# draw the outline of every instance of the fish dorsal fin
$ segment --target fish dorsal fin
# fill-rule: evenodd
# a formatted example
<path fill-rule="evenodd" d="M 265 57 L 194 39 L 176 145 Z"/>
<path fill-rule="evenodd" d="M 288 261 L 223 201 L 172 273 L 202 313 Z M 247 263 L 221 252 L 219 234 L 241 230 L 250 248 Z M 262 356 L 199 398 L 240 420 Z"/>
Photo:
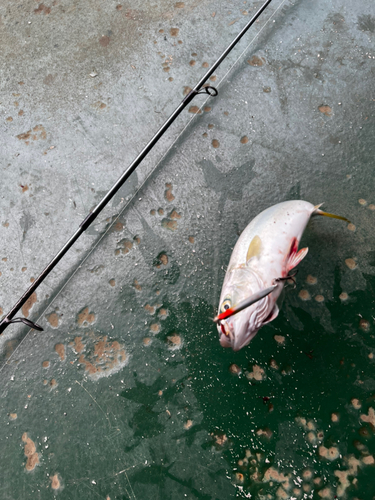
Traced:
<path fill-rule="evenodd" d="M 260 238 L 257 234 L 252 240 L 249 246 L 246 257 L 246 262 L 248 262 L 251 258 L 255 257 L 259 257 L 261 250 L 262 243 Z"/>

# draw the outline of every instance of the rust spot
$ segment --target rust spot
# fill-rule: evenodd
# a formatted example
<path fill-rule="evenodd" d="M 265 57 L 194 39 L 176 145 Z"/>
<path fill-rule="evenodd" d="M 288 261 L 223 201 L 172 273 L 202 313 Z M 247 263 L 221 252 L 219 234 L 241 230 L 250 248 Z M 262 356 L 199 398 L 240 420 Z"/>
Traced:
<path fill-rule="evenodd" d="M 72 346 L 74 350 L 77 354 L 80 354 L 84 349 L 84 345 L 82 342 L 82 337 L 77 336 L 76 338 L 75 336 L 74 342 L 70 343 L 70 346 Z"/>
<path fill-rule="evenodd" d="M 158 214 L 160 215 L 164 215 L 164 210 L 161 208 L 158 209 Z"/>
<path fill-rule="evenodd" d="M 191 244 L 193 244 L 195 242 L 195 238 L 193 236 L 189 236 L 189 238 L 188 239 Z"/>
<path fill-rule="evenodd" d="M 59 343 L 57 344 L 56 344 L 54 349 L 59 356 L 62 362 L 63 361 L 65 360 L 65 348 L 63 344 Z"/>
<path fill-rule="evenodd" d="M 40 3 L 37 9 L 34 9 L 34 13 L 37 14 L 45 13 L 43 14 L 47 15 L 50 14 L 51 10 L 51 8 L 46 6 L 42 3 Z"/>
<path fill-rule="evenodd" d="M 7 222 L 3 222 L 2 224 L 4 228 L 5 227 L 8 228 L 9 226 L 9 222 L 5 221 Z"/>
<path fill-rule="evenodd" d="M 319 106 L 319 108 L 318 108 L 320 112 L 327 116 L 331 116 L 332 114 L 332 108 L 330 106 L 326 105 L 321 105 L 323 106 Z"/>
<path fill-rule="evenodd" d="M 136 290 L 141 291 L 142 289 L 141 285 L 139 284 L 138 280 L 135 279 L 133 283 L 134 288 L 136 288 Z"/>
<path fill-rule="evenodd" d="M 53 379 L 51 380 L 49 385 L 53 388 L 57 386 L 57 383 L 56 379 Z"/>
<path fill-rule="evenodd" d="M 6 118 L 7 123 L 8 122 L 12 122 L 13 120 L 14 119 L 10 116 Z"/>
<path fill-rule="evenodd" d="M 163 308 L 161 308 L 158 313 L 159 318 L 161 319 L 165 319 L 168 315 L 168 310 Z"/>
<path fill-rule="evenodd" d="M 354 269 L 357 267 L 357 264 L 354 259 L 350 258 L 349 258 L 345 260 L 345 263 L 349 269 L 353 270 Z"/>
<path fill-rule="evenodd" d="M 185 6 L 184 2 L 179 2 L 175 3 L 175 8 L 184 8 Z"/>
<path fill-rule="evenodd" d="M 99 40 L 100 45 L 103 47 L 107 47 L 109 45 L 110 39 L 108 36 L 104 35 L 105 36 L 102 36 Z"/>
<path fill-rule="evenodd" d="M 158 323 L 154 323 L 150 325 L 150 331 L 155 335 L 160 332 L 160 325 Z"/>
<path fill-rule="evenodd" d="M 189 94 L 191 92 L 192 88 L 188 86 L 184 86 L 183 89 L 183 95 L 185 96 Z"/>
<path fill-rule="evenodd" d="M 16 420 L 17 418 L 17 413 L 10 413 L 9 416 L 10 420 Z"/>
<path fill-rule="evenodd" d="M 219 141 L 217 139 L 213 139 L 212 141 L 212 145 L 214 148 L 218 148 L 220 145 Z"/>
<path fill-rule="evenodd" d="M 181 217 L 181 215 L 175 210 L 173 210 L 169 216 L 172 219 L 180 219 Z"/>
<path fill-rule="evenodd" d="M 89 308 L 87 307 L 86 307 L 79 313 L 77 318 L 77 322 L 79 326 L 84 326 L 84 324 L 92 324 L 95 322 L 96 318 L 95 314 L 93 312 L 89 312 Z"/>
<path fill-rule="evenodd" d="M 369 331 L 370 329 L 370 324 L 367 320 L 362 318 L 359 323 L 359 327 L 363 330 L 365 331 Z"/>
<path fill-rule="evenodd" d="M 166 254 L 162 253 L 159 257 L 159 259 L 163 265 L 167 265 L 168 263 L 168 256 Z"/>
<path fill-rule="evenodd" d="M 121 344 L 116 341 L 107 341 L 107 336 L 95 338 L 94 346 L 94 350 L 89 350 L 89 354 L 81 354 L 79 357 L 78 362 L 84 365 L 86 371 L 95 378 L 99 378 L 101 376 L 105 376 L 124 365 L 127 358 L 126 352 Z"/>
<path fill-rule="evenodd" d="M 206 106 L 203 108 L 204 112 L 210 112 L 212 108 L 210 106 Z"/>
<path fill-rule="evenodd" d="M 171 28 L 170 31 L 170 35 L 173 37 L 177 37 L 179 33 L 179 29 L 177 28 Z"/>
<path fill-rule="evenodd" d="M 263 57 L 261 58 L 255 55 L 252 58 L 247 61 L 250 65 L 255 67 L 259 67 L 263 66 L 266 61 Z"/>
<path fill-rule="evenodd" d="M 29 315 L 29 313 L 33 306 L 37 301 L 37 296 L 35 291 L 27 300 L 23 306 L 22 307 L 22 313 L 26 319 Z"/>
<path fill-rule="evenodd" d="M 171 347 L 180 347 L 182 342 L 181 338 L 178 334 L 174 333 L 173 335 L 167 337 L 167 340 Z"/>
<path fill-rule="evenodd" d="M 190 106 L 188 112 L 191 113 L 196 114 L 200 114 L 201 112 L 201 111 L 198 106 L 197 106 L 193 105 L 195 106 Z"/>
<path fill-rule="evenodd" d="M 241 144 L 245 144 L 248 143 L 249 140 L 247 136 L 242 136 L 240 140 Z"/>
<path fill-rule="evenodd" d="M 155 313 L 155 307 L 152 306 L 148 304 L 147 303 L 144 307 L 144 308 L 148 313 L 153 314 Z"/>
<path fill-rule="evenodd" d="M 189 63 L 190 66 L 194 66 L 196 63 L 196 61 L 195 60 L 191 60 Z"/>
<path fill-rule="evenodd" d="M 110 286 L 114 287 L 115 285 L 115 279 L 110 279 L 109 282 Z"/>
<path fill-rule="evenodd" d="M 173 187 L 171 183 L 166 183 L 165 185 L 167 189 L 165 191 L 164 195 L 165 199 L 169 202 L 172 202 L 175 198 L 172 192 Z"/>
<path fill-rule="evenodd" d="M 16 136 L 19 140 L 23 140 L 27 144 L 29 144 L 30 140 L 30 139 L 34 141 L 40 139 L 45 140 L 47 136 L 45 128 L 41 125 L 38 125 L 31 129 L 26 132 L 19 134 Z"/>
<path fill-rule="evenodd" d="M 118 247 L 115 251 L 115 255 L 123 254 L 127 254 L 131 250 L 133 246 L 133 242 L 127 239 L 122 239 L 122 240 L 118 242 Z"/>
<path fill-rule="evenodd" d="M 50 362 L 47 360 L 45 361 L 43 361 L 42 366 L 44 368 L 48 368 L 50 366 Z"/>
<path fill-rule="evenodd" d="M 26 192 L 29 188 L 27 184 L 25 185 L 20 185 L 21 189 L 22 187 L 22 192 Z"/>
<path fill-rule="evenodd" d="M 47 316 L 47 320 L 49 323 L 53 328 L 57 328 L 59 325 L 59 317 L 57 313 L 55 312 L 53 312 Z"/>
<path fill-rule="evenodd" d="M 54 490 L 56 490 L 60 488 L 61 486 L 60 480 L 58 474 L 54 474 L 53 476 L 50 476 L 51 484 L 51 488 Z"/>
<path fill-rule="evenodd" d="M 174 231 L 177 229 L 178 225 L 176 220 L 163 219 L 161 225 L 165 228 Z"/>
<path fill-rule="evenodd" d="M 122 6 L 123 5 L 119 4 L 116 6 L 116 10 L 119 10 L 117 11 L 122 10 Z"/>
<path fill-rule="evenodd" d="M 36 447 L 34 442 L 29 438 L 26 432 L 22 435 L 22 440 L 25 444 L 24 449 L 24 453 L 27 458 L 27 460 L 25 466 L 26 470 L 29 471 L 33 470 L 38 463 L 39 463 L 39 457 L 36 451 Z"/>
<path fill-rule="evenodd" d="M 156 216 L 156 211 L 157 210 L 154 209 L 150 210 L 150 215 L 154 216 L 155 214 Z"/>
<path fill-rule="evenodd" d="M 205 62 L 203 62 L 202 65 L 202 67 L 207 68 L 209 67 L 209 63 Z"/>
<path fill-rule="evenodd" d="M 119 221 L 117 221 L 114 225 L 113 227 L 114 231 L 120 232 L 121 231 L 124 229 L 124 224 Z"/>
<path fill-rule="evenodd" d="M 53 84 L 54 81 L 56 77 L 56 75 L 49 74 L 43 79 L 43 83 L 47 85 L 49 85 Z"/>

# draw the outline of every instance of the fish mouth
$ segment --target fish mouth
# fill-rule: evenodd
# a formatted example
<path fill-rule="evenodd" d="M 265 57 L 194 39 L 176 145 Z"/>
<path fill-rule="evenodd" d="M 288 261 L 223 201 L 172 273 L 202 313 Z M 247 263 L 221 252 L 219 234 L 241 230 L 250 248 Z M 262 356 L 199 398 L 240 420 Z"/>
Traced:
<path fill-rule="evenodd" d="M 221 321 L 219 327 L 221 331 L 219 333 L 220 343 L 222 347 L 232 347 L 234 342 L 234 336 L 229 327 L 225 321 Z"/>
<path fill-rule="evenodd" d="M 232 348 L 233 351 L 237 352 L 250 343 L 251 339 L 255 336 L 258 330 L 252 331 L 251 334 L 246 335 L 242 335 L 236 336 L 232 331 L 229 326 L 225 321 L 221 321 L 218 326 L 220 330 L 219 333 L 219 340 L 222 347 L 227 348 Z"/>

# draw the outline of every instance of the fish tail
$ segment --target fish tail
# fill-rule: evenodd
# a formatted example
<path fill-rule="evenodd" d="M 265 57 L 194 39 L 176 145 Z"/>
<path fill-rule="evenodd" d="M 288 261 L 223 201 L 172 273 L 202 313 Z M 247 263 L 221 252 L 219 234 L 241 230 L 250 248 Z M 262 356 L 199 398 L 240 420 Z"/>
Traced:
<path fill-rule="evenodd" d="M 314 210 L 312 215 L 319 215 L 337 219 L 342 220 L 348 223 L 350 223 L 350 221 L 346 218 L 342 216 L 337 215 L 325 212 L 319 209 L 320 206 L 322 206 L 322 204 L 320 204 L 316 206 L 315 205 Z"/>

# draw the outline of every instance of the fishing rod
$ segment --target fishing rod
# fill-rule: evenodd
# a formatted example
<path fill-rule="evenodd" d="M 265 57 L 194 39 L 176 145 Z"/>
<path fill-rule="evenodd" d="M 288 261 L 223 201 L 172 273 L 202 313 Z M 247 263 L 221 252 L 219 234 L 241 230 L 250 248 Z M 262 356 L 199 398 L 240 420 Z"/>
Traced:
<path fill-rule="evenodd" d="M 213 97 L 218 95 L 217 89 L 211 86 L 204 84 L 259 17 L 271 2 L 273 0 L 266 0 L 263 4 L 241 31 L 233 40 L 216 61 L 195 86 L 186 96 L 179 105 L 135 159 L 98 204 L 94 208 L 81 223 L 76 231 L 55 256 L 7 314 L 0 323 L 0 335 L 12 323 L 22 323 L 38 331 L 43 331 L 42 327 L 29 319 L 22 317 L 15 318 L 16 314 L 76 241 L 88 228 L 96 218 L 155 145 L 166 131 L 185 108 L 193 99 L 196 95 L 203 94 Z"/>

